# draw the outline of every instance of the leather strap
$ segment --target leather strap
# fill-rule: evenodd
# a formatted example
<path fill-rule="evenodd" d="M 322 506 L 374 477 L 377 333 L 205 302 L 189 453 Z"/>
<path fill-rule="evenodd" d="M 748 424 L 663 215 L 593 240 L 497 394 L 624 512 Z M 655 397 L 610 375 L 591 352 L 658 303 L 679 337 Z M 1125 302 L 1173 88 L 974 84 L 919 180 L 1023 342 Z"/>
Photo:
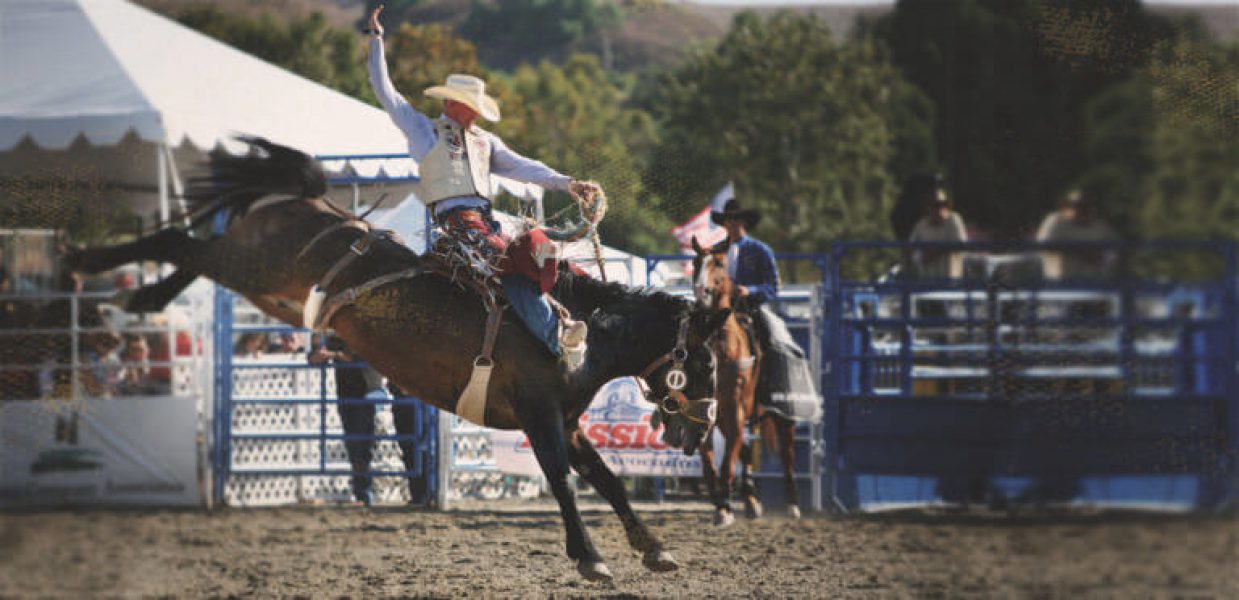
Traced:
<path fill-rule="evenodd" d="M 323 290 L 329 289 L 329 286 L 340 273 L 359 257 L 368 254 L 376 236 L 373 231 L 366 230 L 366 232 L 349 246 L 349 252 L 341 257 L 323 276 L 318 285 L 318 289 Z"/>
<path fill-rule="evenodd" d="M 492 356 L 498 333 L 502 320 L 503 309 L 497 306 L 489 307 L 485 328 L 484 338 L 481 352 L 479 357 L 493 363 Z"/>
<path fill-rule="evenodd" d="M 364 294 L 384 285 L 398 280 L 414 278 L 430 271 L 419 266 L 376 277 L 362 284 L 347 289 L 333 295 L 324 303 L 316 322 L 317 329 L 327 329 L 335 313 L 346 305 L 355 301 Z"/>
<path fill-rule="evenodd" d="M 350 227 L 360 229 L 363 231 L 370 231 L 370 226 L 366 221 L 359 219 L 349 219 L 332 225 L 324 229 L 314 236 L 299 252 L 293 262 L 298 262 L 305 257 L 316 244 L 328 235 L 342 229 Z"/>

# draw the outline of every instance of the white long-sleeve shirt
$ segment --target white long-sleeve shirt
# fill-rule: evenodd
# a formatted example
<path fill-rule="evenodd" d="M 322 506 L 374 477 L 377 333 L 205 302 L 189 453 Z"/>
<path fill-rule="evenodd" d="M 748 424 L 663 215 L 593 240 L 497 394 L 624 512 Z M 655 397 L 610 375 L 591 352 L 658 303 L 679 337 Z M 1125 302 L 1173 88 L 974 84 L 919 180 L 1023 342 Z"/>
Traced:
<path fill-rule="evenodd" d="M 374 93 L 394 123 L 406 136 L 410 156 L 419 164 L 438 139 L 434 121 L 414 108 L 394 87 L 389 77 L 382 38 L 375 36 L 371 38 L 368 65 L 369 78 Z M 498 136 L 474 127 L 478 136 L 489 141 L 491 145 L 490 173 L 523 182 L 532 183 L 551 190 L 568 191 L 572 178 L 561 174 L 539 161 L 525 157 L 509 149 Z M 452 198 L 435 204 L 436 214 L 457 206 L 476 204 L 479 198 L 489 204 L 489 199 L 479 196 L 467 198 Z M 444 114 L 440 119 L 451 120 Z"/>

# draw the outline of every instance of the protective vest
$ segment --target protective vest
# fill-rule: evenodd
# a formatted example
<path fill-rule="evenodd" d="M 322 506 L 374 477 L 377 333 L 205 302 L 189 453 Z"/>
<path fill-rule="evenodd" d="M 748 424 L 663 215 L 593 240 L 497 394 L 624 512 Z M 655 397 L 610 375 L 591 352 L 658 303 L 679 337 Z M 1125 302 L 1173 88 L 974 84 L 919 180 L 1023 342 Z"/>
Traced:
<path fill-rule="evenodd" d="M 429 206 L 446 199 L 465 196 L 478 196 L 489 199 L 491 194 L 490 173 L 491 145 L 489 139 L 479 134 L 480 130 L 473 129 L 465 130 L 455 123 L 442 118 L 435 123 L 437 137 L 436 142 L 422 159 L 420 166 L 421 180 L 418 193 L 425 205 Z"/>

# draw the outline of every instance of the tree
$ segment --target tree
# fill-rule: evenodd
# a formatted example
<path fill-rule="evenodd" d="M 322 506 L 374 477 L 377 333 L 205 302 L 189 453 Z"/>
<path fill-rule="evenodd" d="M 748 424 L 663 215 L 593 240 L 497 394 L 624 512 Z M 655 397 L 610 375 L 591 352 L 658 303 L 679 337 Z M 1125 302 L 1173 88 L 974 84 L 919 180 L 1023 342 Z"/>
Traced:
<path fill-rule="evenodd" d="M 672 218 L 680 221 L 696 211 L 723 183 L 734 179 L 740 199 L 767 214 L 755 233 L 781 251 L 819 251 L 838 238 L 872 239 L 886 237 L 886 212 L 895 190 L 890 168 L 895 157 L 896 121 L 927 107 L 870 42 L 836 45 L 827 24 L 815 17 L 783 12 L 764 20 L 752 12 L 740 13 L 716 48 L 697 51 L 682 66 L 663 75 L 645 100 L 663 124 L 662 139 L 645 174 L 650 190 L 665 200 Z"/>
<path fill-rule="evenodd" d="M 1152 102 L 1155 118 L 1151 141 L 1153 167 L 1148 185 L 1149 197 L 1140 214 L 1142 228 L 1149 237 L 1180 237 L 1239 238 L 1239 74 L 1239 41 L 1227 46 L 1181 38 L 1160 45 L 1149 70 L 1152 86 Z"/>
<path fill-rule="evenodd" d="M 257 19 L 222 11 L 210 5 L 195 5 L 177 16 L 180 22 L 232 46 L 346 94 L 374 102 L 363 67 L 356 33 L 332 28 L 319 12 L 306 18 L 277 21 L 266 14 Z"/>
<path fill-rule="evenodd" d="M 593 55 L 573 55 L 560 67 L 545 60 L 536 67 L 522 66 L 511 79 L 512 90 L 522 99 L 521 121 L 516 123 L 501 122 L 497 128 L 512 147 L 527 155 L 544 161 L 558 170 L 581 178 L 597 180 L 607 193 L 610 209 L 600 228 L 605 243 L 639 253 L 670 250 L 671 244 L 665 233 L 672 223 L 645 198 L 641 177 L 644 161 L 656 139 L 653 120 L 646 112 L 622 106 L 623 94 Z M 566 205 L 566 197 L 548 199 L 548 215 Z"/>
<path fill-rule="evenodd" d="M 946 161 L 956 201 L 965 217 L 1000 235 L 1019 235 L 1031 230 L 1060 194 L 1088 169 L 1083 141 L 1084 107 L 1101 92 L 1131 76 L 1147 62 L 1154 44 L 1168 34 L 1168 24 L 1145 13 L 1137 0 L 956 0 L 940 2 L 899 1 L 894 12 L 874 25 L 875 34 L 891 47 L 895 61 L 909 78 L 932 99 L 937 109 L 936 136 L 939 156 Z"/>
<path fill-rule="evenodd" d="M 551 56 L 570 44 L 619 23 L 624 13 L 616 3 L 603 0 L 514 0 L 492 1 L 473 0 L 472 8 L 460 32 L 479 46 L 486 63 L 509 69 L 514 68 L 522 62 L 532 62 Z"/>

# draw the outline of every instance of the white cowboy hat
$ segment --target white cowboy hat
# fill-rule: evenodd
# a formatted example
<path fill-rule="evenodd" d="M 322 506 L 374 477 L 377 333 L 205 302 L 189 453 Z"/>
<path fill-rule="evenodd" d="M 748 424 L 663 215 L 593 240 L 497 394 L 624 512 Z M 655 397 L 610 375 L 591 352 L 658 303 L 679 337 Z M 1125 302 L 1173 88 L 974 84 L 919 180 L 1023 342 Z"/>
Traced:
<path fill-rule="evenodd" d="M 485 82 L 475 76 L 460 74 L 452 74 L 447 77 L 444 85 L 431 87 L 425 90 L 424 95 L 431 97 L 460 102 L 470 107 L 487 121 L 496 122 L 500 120 L 500 113 L 497 101 L 485 93 Z"/>

